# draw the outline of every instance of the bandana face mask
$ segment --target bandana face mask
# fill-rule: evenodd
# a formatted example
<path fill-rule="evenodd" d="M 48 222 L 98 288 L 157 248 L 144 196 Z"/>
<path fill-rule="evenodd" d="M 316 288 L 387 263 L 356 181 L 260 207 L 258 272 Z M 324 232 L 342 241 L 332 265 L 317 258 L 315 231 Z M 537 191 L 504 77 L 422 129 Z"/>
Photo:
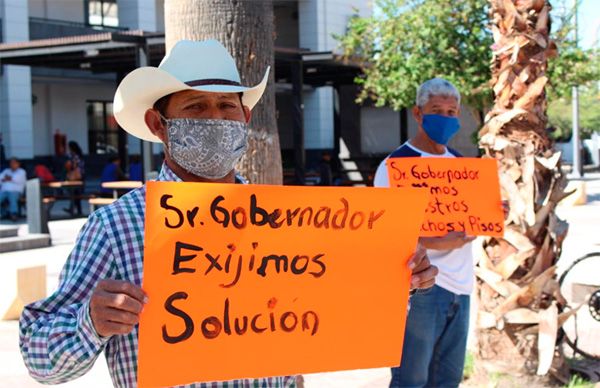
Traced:
<path fill-rule="evenodd" d="M 227 175 L 241 158 L 247 149 L 247 135 L 248 131 L 247 124 L 239 121 L 212 119 L 199 119 L 183 118 L 167 119 L 163 118 L 167 125 L 168 143 L 168 150 L 171 157 L 178 165 L 194 175 L 209 179 L 220 179 Z"/>

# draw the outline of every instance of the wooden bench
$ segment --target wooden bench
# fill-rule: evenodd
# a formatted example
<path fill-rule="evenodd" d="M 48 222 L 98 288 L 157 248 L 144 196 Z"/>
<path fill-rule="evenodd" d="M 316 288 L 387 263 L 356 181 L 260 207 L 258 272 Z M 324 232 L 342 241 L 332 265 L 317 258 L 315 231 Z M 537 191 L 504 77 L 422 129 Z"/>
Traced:
<path fill-rule="evenodd" d="M 116 199 L 114 198 L 110 198 L 94 197 L 96 198 L 91 198 L 88 200 L 90 207 L 90 212 L 91 212 L 95 211 L 96 207 L 108 205 L 113 203 Z"/>
<path fill-rule="evenodd" d="M 86 194 L 72 195 L 56 194 L 48 195 L 48 197 L 56 198 L 54 199 L 56 200 L 87 200 L 91 198 L 94 198 L 94 195 Z"/>

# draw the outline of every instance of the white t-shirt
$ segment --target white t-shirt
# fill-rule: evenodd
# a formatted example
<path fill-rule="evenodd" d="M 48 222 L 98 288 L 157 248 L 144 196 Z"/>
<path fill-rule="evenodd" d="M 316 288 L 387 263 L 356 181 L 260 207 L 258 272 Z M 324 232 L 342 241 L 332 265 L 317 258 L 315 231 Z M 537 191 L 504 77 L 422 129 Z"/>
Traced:
<path fill-rule="evenodd" d="M 439 273 L 436 278 L 436 284 L 445 289 L 456 294 L 463 295 L 470 295 L 473 289 L 474 277 L 474 262 L 472 249 L 473 249 L 472 243 L 467 243 L 460 248 L 452 250 L 443 251 L 430 249 L 427 250 L 428 256 L 432 264 L 438 267 Z M 399 150 L 404 149 L 416 156 L 427 157 L 457 157 L 446 148 L 444 154 L 431 154 L 420 150 L 412 145 L 408 142 L 406 142 L 390 155 L 397 154 Z M 388 156 L 379 164 L 374 179 L 374 187 L 389 187 L 388 173 L 386 163 Z"/>

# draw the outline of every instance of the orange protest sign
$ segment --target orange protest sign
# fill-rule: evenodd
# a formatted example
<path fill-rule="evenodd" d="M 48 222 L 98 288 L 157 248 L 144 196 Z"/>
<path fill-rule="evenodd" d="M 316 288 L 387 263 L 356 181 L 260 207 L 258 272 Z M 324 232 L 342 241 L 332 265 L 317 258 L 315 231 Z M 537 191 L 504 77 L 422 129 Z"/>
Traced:
<path fill-rule="evenodd" d="M 416 189 L 394 190 L 371 188 L 298 187 L 164 182 L 149 182 L 147 186 L 143 288 L 150 296 L 140 320 L 138 363 L 138 382 L 140 387 L 177 385 L 191 383 L 399 365 L 402 347 L 410 278 L 407 262 L 415 247 L 427 200 Z"/>
<path fill-rule="evenodd" d="M 433 158 L 408 157 L 404 158 L 391 158 L 386 161 L 390 187 L 414 187 L 426 191 L 430 195 L 425 217 L 421 229 L 421 236 L 441 236 L 453 231 L 465 232 L 469 235 L 503 236 L 504 222 L 496 160 L 487 158 Z"/>

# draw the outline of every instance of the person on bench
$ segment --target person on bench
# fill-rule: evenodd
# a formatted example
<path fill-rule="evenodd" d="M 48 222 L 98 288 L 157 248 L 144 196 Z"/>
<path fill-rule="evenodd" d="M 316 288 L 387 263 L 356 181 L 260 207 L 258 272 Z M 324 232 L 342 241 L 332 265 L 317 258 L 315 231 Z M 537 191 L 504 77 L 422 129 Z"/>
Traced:
<path fill-rule="evenodd" d="M 8 216 L 12 221 L 16 221 L 18 217 L 18 204 L 19 198 L 23 195 L 26 183 L 26 171 L 20 167 L 20 161 L 15 158 L 11 158 L 9 164 L 9 168 L 7 168 L 0 173 L 0 207 L 6 200 L 8 203 L 8 210 L 6 214 L 2 214 L 3 217 Z M 4 213 L 4 209 L 2 206 L 2 212 Z"/>
<path fill-rule="evenodd" d="M 125 179 L 125 175 L 121 169 L 120 164 L 120 158 L 115 155 L 110 157 L 109 162 L 104 168 L 101 175 L 101 184 L 105 182 L 110 182 L 117 181 Z M 112 197 L 113 191 L 110 189 L 105 188 L 101 186 L 100 190 L 101 196 L 106 197 Z"/>

